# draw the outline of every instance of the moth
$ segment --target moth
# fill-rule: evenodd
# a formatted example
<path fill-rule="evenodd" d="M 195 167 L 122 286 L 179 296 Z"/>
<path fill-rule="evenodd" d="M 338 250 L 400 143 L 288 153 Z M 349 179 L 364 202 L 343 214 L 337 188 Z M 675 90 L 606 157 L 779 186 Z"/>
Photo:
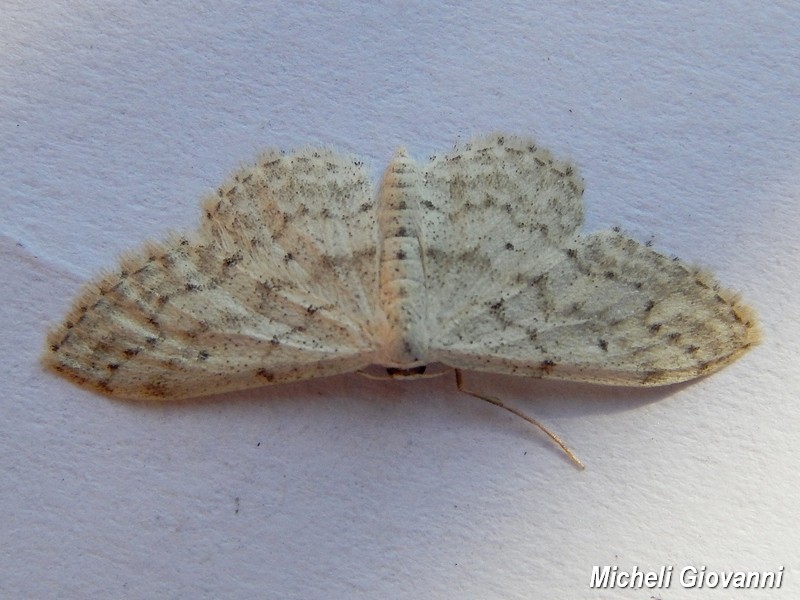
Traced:
<path fill-rule="evenodd" d="M 168 237 L 123 257 L 114 273 L 102 274 L 83 288 L 64 320 L 49 332 L 43 363 L 79 385 L 122 398 L 169 400 L 363 370 L 374 364 L 387 369 L 391 377 L 418 376 L 427 365 L 440 364 L 462 370 L 630 386 L 666 385 L 709 374 L 735 360 L 760 340 L 755 313 L 707 272 L 661 254 L 614 230 L 583 236 L 583 183 L 572 163 L 555 159 L 532 139 L 496 134 L 475 139 L 420 165 L 401 148 L 391 160 L 375 192 L 362 160 L 325 149 L 306 149 L 290 154 L 268 151 L 253 165 L 239 170 L 204 202 L 198 229 Z"/>

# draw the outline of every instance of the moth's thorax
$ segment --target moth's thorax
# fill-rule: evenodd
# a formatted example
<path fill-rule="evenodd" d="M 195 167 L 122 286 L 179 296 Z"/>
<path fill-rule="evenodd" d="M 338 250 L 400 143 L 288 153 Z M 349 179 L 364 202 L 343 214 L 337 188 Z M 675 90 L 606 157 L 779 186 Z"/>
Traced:
<path fill-rule="evenodd" d="M 387 367 L 408 368 L 425 363 L 428 349 L 428 337 L 426 327 L 427 313 L 424 272 L 421 252 L 419 214 L 420 198 L 423 188 L 421 176 L 414 163 L 401 148 L 395 155 L 384 175 L 378 196 L 378 223 L 380 234 L 380 304 L 386 319 L 380 337 L 383 343 L 381 362 Z"/>

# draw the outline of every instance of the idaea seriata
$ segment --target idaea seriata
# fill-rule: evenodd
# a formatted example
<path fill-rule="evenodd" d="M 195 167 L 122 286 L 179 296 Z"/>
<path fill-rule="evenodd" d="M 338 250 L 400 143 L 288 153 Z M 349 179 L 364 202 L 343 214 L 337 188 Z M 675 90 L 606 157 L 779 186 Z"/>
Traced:
<path fill-rule="evenodd" d="M 753 311 L 704 271 L 663 255 L 614 230 L 581 236 L 583 184 L 572 164 L 558 160 L 530 139 L 498 134 L 472 140 L 420 166 L 402 148 L 393 157 L 375 194 L 361 160 L 324 149 L 305 149 L 292 154 L 268 151 L 252 166 L 240 170 L 203 203 L 199 229 L 174 236 L 123 257 L 116 272 L 103 274 L 83 288 L 63 322 L 49 333 L 43 363 L 76 383 L 114 396 L 139 399 L 177 399 L 356 371 L 378 364 L 397 376 L 418 373 L 424 366 L 437 362 L 452 368 L 617 385 L 650 386 L 674 383 L 708 374 L 735 360 L 760 339 Z"/>

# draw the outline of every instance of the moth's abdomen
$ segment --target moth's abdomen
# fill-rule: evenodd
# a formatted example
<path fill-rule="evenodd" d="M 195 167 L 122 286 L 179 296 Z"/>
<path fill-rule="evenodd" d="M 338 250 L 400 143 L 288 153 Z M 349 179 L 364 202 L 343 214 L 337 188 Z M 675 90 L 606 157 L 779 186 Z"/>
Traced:
<path fill-rule="evenodd" d="M 380 339 L 384 341 L 383 364 L 390 367 L 407 368 L 426 363 L 428 337 L 425 329 L 426 303 L 425 276 L 422 261 L 419 231 L 419 194 L 422 188 L 420 176 L 414 163 L 403 150 L 399 150 L 385 172 L 379 194 L 378 222 L 380 233 L 380 301 L 386 320 Z"/>

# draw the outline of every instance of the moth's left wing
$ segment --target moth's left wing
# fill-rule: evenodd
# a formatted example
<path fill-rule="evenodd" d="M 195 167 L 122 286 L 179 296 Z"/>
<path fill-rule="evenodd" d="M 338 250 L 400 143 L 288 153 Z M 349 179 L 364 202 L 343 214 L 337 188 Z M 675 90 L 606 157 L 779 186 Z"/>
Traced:
<path fill-rule="evenodd" d="M 43 364 L 80 384 L 117 397 L 168 400 L 354 371 L 372 362 L 376 344 L 373 333 L 377 312 L 377 236 L 371 187 L 366 171 L 358 160 L 319 149 L 309 149 L 288 155 L 268 151 L 254 166 L 244 168 L 204 202 L 202 222 L 197 230 L 156 243 L 123 258 L 117 270 L 86 284 L 64 321 L 49 333 Z"/>

